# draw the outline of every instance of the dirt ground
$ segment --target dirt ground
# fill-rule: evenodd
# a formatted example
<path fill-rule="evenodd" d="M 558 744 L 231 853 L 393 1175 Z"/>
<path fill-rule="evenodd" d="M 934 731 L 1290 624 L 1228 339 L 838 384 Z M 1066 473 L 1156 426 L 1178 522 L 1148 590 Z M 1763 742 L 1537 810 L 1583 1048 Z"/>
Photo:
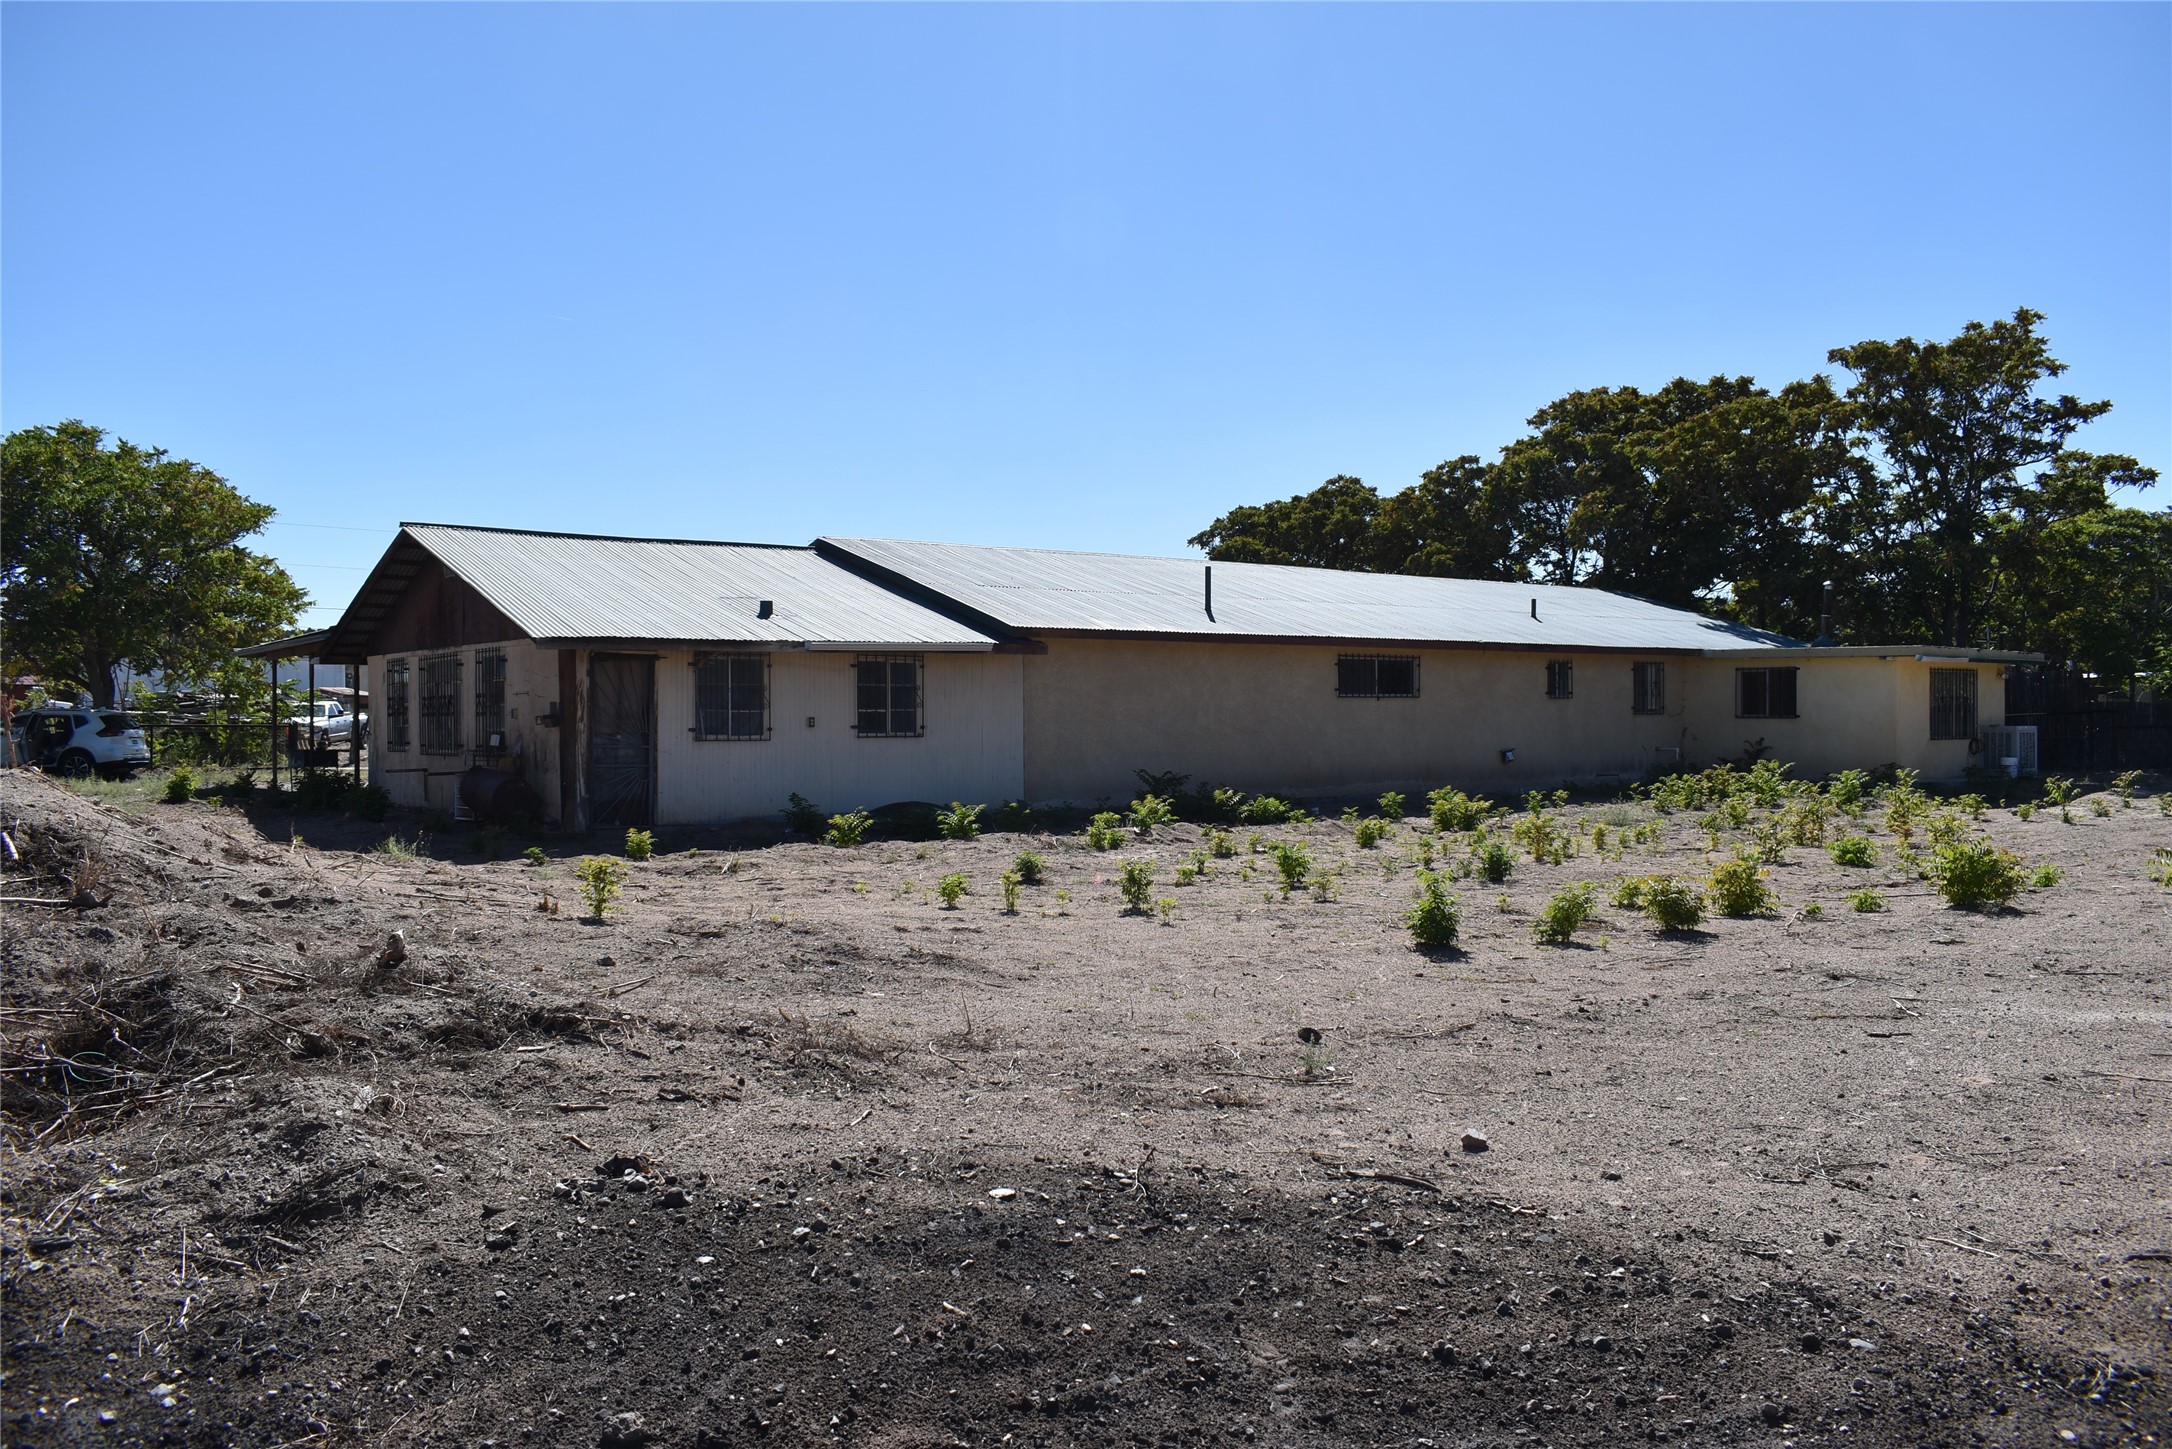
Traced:
<path fill-rule="evenodd" d="M 2169 1430 L 2172 892 L 2148 877 L 2172 824 L 2148 793 L 2107 815 L 1992 812 L 1993 837 L 2065 876 L 1991 916 L 1956 911 L 1890 864 L 1851 870 L 1800 847 L 1772 871 L 1781 909 L 1670 938 L 1609 905 L 1567 948 L 1534 943 L 1531 913 L 1563 883 L 1710 865 L 1695 823 L 1635 805 L 1572 805 L 1572 821 L 1660 822 L 1657 848 L 1518 868 L 1503 887 L 1462 881 L 1463 949 L 1429 956 L 1408 945 L 1415 821 L 1366 851 L 1340 821 L 1236 831 L 1240 854 L 1173 886 L 1201 831 L 1172 825 L 1104 854 L 1072 834 L 858 847 L 667 838 L 602 924 L 580 919 L 569 845 L 539 867 L 432 843 L 441 860 L 370 852 L 383 827 L 201 803 L 120 807 L 12 770 L 0 779 L 9 897 L 92 893 L 104 906 L 5 911 L 4 1441 L 9 1445 L 1501 1445 L 2001 1445 L 2158 1443 Z M 1254 832 L 1341 867 L 1333 899 L 1281 895 Z M 1121 913 L 1117 861 L 1150 858 L 1171 917 Z M 996 877 L 1022 848 L 1046 855 L 1049 876 L 1006 915 Z M 972 881 L 955 911 L 931 895 L 947 872 Z M 1846 894 L 1870 883 L 1892 908 L 1857 915 Z"/>

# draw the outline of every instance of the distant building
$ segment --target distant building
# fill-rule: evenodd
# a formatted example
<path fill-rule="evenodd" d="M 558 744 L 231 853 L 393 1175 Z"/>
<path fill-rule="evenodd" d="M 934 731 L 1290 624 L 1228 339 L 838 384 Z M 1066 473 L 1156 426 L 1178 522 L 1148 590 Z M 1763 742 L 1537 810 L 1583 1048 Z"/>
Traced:
<path fill-rule="evenodd" d="M 1810 774 L 1893 763 L 1935 779 L 1958 779 L 2002 716 L 2002 667 L 2036 657 L 1919 646 L 1822 647 L 1601 590 L 1042 550 L 833 538 L 802 547 L 616 538 L 407 523 L 319 650 L 324 664 L 367 664 L 373 683 L 370 775 L 401 803 L 451 809 L 462 773 L 479 766 L 520 773 L 566 827 L 695 823 L 773 815 L 795 791 L 834 811 L 901 801 L 1123 801 L 1137 793 L 1136 769 L 1185 772 L 1196 780 L 1298 796 L 1418 792 L 1445 783 L 1495 795 L 1564 782 L 1627 782 L 1662 767 L 1738 759 L 1758 747 Z"/>

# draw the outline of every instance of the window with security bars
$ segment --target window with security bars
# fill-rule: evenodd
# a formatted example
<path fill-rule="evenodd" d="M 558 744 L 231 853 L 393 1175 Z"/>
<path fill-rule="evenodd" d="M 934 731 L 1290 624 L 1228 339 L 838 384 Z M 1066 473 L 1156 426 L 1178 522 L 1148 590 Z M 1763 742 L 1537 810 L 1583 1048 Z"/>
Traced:
<path fill-rule="evenodd" d="M 1654 662 L 1640 662 L 1633 665 L 1632 711 L 1638 714 L 1663 714 L 1665 710 L 1665 665 Z"/>
<path fill-rule="evenodd" d="M 460 749 L 461 661 L 457 656 L 448 655 L 422 659 L 419 698 L 421 750 L 427 753 L 454 754 Z"/>
<path fill-rule="evenodd" d="M 1567 699 L 1573 697 L 1573 663 L 1567 660 L 1553 660 L 1546 664 L 1546 697 L 1554 699 Z"/>
<path fill-rule="evenodd" d="M 410 709 L 410 665 L 406 659 L 389 661 L 386 667 L 385 698 L 383 707 L 385 748 L 389 751 L 406 752 L 411 744 Z"/>
<path fill-rule="evenodd" d="M 1975 737 L 1977 713 L 1977 674 L 1973 669 L 1935 669 L 1930 670 L 1930 737 L 1934 740 L 1966 740 Z"/>
<path fill-rule="evenodd" d="M 1797 668 L 1746 668 L 1736 670 L 1736 715 L 1740 718 L 1797 718 Z"/>
<path fill-rule="evenodd" d="M 475 723 L 474 740 L 477 750 L 495 750 L 503 748 L 506 723 L 506 660 L 502 650 L 477 650 L 475 657 L 474 703 Z"/>
<path fill-rule="evenodd" d="M 750 741 L 771 738 L 768 687 L 769 657 L 764 654 L 716 654 L 699 656 L 695 662 L 695 736 L 700 741 Z"/>
<path fill-rule="evenodd" d="M 1418 661 L 1415 657 L 1395 656 L 1344 655 L 1337 658 L 1337 696 L 1347 698 L 1413 698 L 1418 696 Z"/>
<path fill-rule="evenodd" d="M 903 656 L 860 656 L 855 662 L 857 689 L 856 731 L 861 738 L 910 737 L 924 735 L 922 672 L 924 663 L 919 655 Z"/>

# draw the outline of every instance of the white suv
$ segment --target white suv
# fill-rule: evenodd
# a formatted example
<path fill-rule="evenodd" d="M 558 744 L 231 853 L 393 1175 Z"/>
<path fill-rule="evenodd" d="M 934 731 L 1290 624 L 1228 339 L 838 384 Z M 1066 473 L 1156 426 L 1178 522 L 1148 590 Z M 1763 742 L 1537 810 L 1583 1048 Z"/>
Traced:
<path fill-rule="evenodd" d="M 19 744 L 18 759 L 53 773 L 77 778 L 95 773 L 110 779 L 124 778 L 151 764 L 151 753 L 146 736 L 129 714 L 117 711 L 45 706 L 17 712 L 14 727 Z"/>

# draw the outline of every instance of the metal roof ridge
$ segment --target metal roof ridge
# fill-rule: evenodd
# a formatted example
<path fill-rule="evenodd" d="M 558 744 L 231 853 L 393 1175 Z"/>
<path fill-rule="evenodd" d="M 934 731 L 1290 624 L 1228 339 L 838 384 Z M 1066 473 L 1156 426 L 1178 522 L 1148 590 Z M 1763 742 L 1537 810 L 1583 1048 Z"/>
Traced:
<path fill-rule="evenodd" d="M 525 537 L 607 542 L 643 543 L 705 547 L 729 547 L 801 552 L 814 552 L 813 544 L 801 545 L 730 540 L 673 538 L 577 533 L 555 530 L 522 529 L 491 525 L 452 524 L 424 521 L 402 521 L 398 526 L 401 531 L 421 528 L 472 533 L 489 533 Z"/>

